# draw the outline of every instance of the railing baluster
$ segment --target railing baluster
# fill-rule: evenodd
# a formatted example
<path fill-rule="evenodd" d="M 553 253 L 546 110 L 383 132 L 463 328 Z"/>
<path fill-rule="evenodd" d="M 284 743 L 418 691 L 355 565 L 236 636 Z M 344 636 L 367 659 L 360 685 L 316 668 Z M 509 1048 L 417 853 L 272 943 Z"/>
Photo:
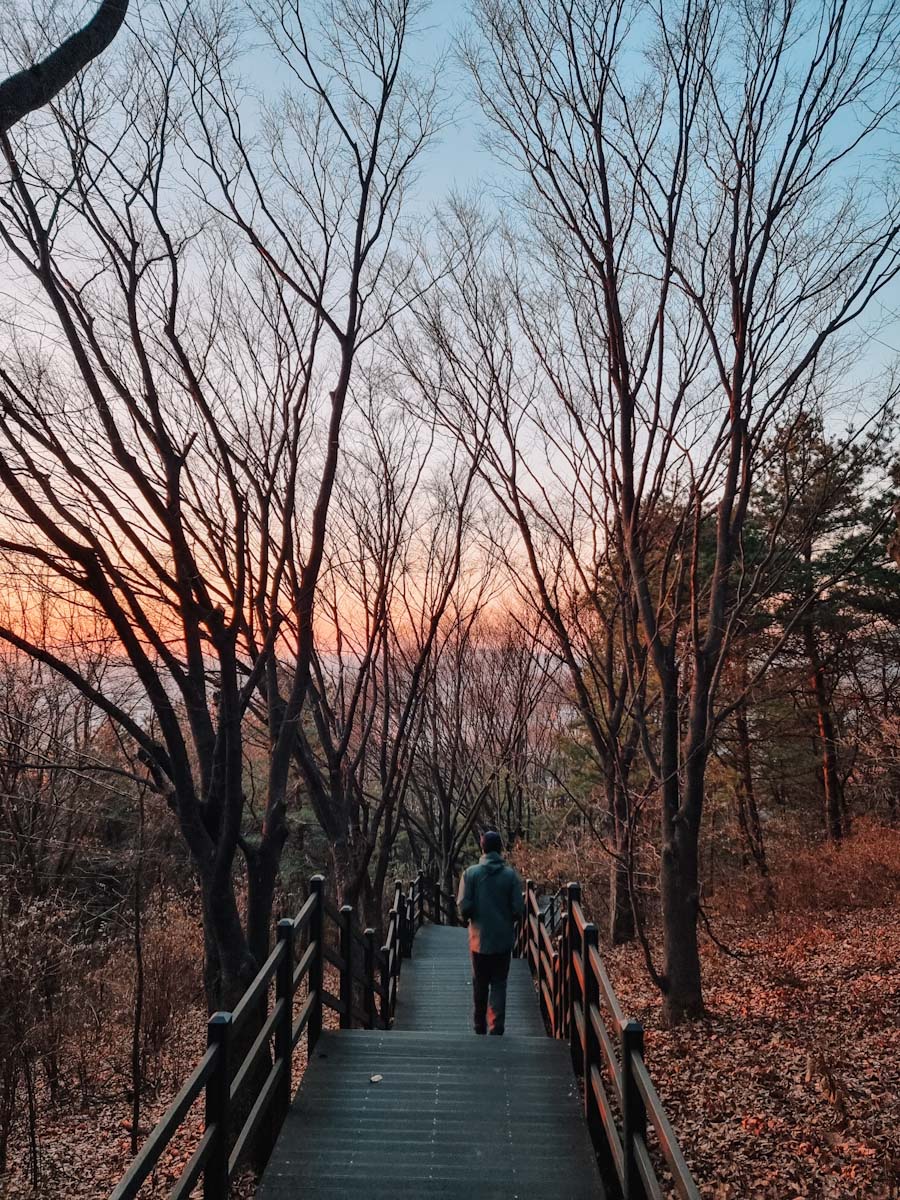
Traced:
<path fill-rule="evenodd" d="M 581 888 L 578 883 L 570 882 L 567 886 L 568 914 L 567 918 L 568 932 L 567 960 L 565 967 L 567 976 L 568 1006 L 567 1022 L 573 1065 L 577 1074 L 581 1074 L 582 1069 L 580 1041 L 575 1013 L 578 998 L 583 1002 L 583 997 L 580 993 L 580 985 L 576 976 L 574 964 L 576 951 L 580 946 L 581 940 L 574 914 L 574 906 L 581 901 Z"/>
<path fill-rule="evenodd" d="M 381 947 L 379 954 L 379 973 L 381 984 L 381 992 L 379 1008 L 382 1025 L 384 1029 L 390 1028 L 391 1018 L 390 995 L 391 991 L 390 956 L 390 945 L 387 943 Z"/>
<path fill-rule="evenodd" d="M 217 1012 L 209 1019 L 207 1027 L 207 1047 L 216 1049 L 215 1064 L 206 1085 L 205 1104 L 205 1127 L 214 1131 L 204 1172 L 203 1200 L 227 1200 L 229 1192 L 228 1160 L 229 1156 L 230 1079 L 229 1072 L 229 1043 L 233 1016 L 228 1012 Z"/>
<path fill-rule="evenodd" d="M 614 1164 L 604 1132 L 602 1120 L 595 1096 L 591 1078 L 592 1067 L 602 1072 L 602 1063 L 600 1043 L 591 1015 L 593 1008 L 600 1014 L 600 993 L 599 982 L 590 961 L 591 951 L 599 948 L 598 929 L 592 922 L 584 927 L 583 943 L 585 984 L 584 995 L 584 1030 L 583 1047 L 584 1081 L 584 1112 L 589 1131 L 595 1145 L 600 1147 L 600 1166 L 604 1177 L 609 1178 L 614 1171 Z"/>
<path fill-rule="evenodd" d="M 340 910 L 339 937 L 339 952 L 343 965 L 340 973 L 339 996 L 343 1010 L 339 1015 L 339 1028 L 344 1029 L 351 1029 L 353 1024 L 353 975 L 352 971 L 353 943 L 352 930 L 353 910 L 350 905 L 343 905 Z"/>
<path fill-rule="evenodd" d="M 365 1006 L 368 1018 L 367 1027 L 375 1030 L 377 1022 L 377 1011 L 376 996 L 377 984 L 376 961 L 375 930 L 370 927 L 365 929 L 363 936 L 365 941 L 364 954 L 364 975 L 366 982 Z"/>
<path fill-rule="evenodd" d="M 308 993 L 315 996 L 307 1025 L 307 1036 L 308 1056 L 310 1060 L 322 1029 L 323 1003 L 322 999 L 324 956 L 324 918 L 325 880 L 322 875 L 315 875 L 309 881 L 309 895 L 318 897 L 311 914 L 308 927 L 310 943 L 315 943 L 316 948 L 309 966 L 308 977 Z"/>
<path fill-rule="evenodd" d="M 404 957 L 411 958 L 413 953 L 413 944 L 416 931 L 416 906 L 412 892 L 406 897 L 407 914 L 406 927 L 406 944 Z M 420 922 L 424 919 L 422 910 L 423 894 L 420 887 L 418 895 L 418 907 Z"/>
<path fill-rule="evenodd" d="M 552 971 L 551 978 L 552 1014 L 552 1018 L 551 1037 L 556 1038 L 559 1036 L 559 1013 L 560 1001 L 559 996 L 560 990 L 559 967 L 559 956 L 557 951 L 554 951 L 551 962 L 551 967 Z"/>
<path fill-rule="evenodd" d="M 408 882 L 404 881 L 397 897 L 400 907 L 400 950 L 401 959 L 408 959 L 412 945 L 412 934 L 410 934 L 410 924 L 409 911 L 412 906 L 412 888 Z"/>
<path fill-rule="evenodd" d="M 525 885 L 524 908 L 523 920 L 524 924 L 522 953 L 528 964 L 530 971 L 534 974 L 534 964 L 532 954 L 532 942 L 531 921 L 532 899 L 535 885 L 531 879 L 527 879 Z"/>
<path fill-rule="evenodd" d="M 294 923 L 291 919 L 282 919 L 277 924 L 277 938 L 284 948 L 282 957 L 277 969 L 276 982 L 276 1003 L 283 1002 L 283 1009 L 275 1033 L 275 1056 L 282 1064 L 276 1099 L 276 1118 L 279 1125 L 283 1120 L 291 1103 L 293 1041 L 292 1037 L 293 1015 Z"/>
<path fill-rule="evenodd" d="M 397 898 L 399 919 L 398 924 L 398 954 L 401 959 L 408 956 L 408 937 L 407 928 L 409 920 L 409 885 L 405 882 L 398 887 Z"/>
<path fill-rule="evenodd" d="M 541 931 L 542 917 L 540 907 L 536 905 L 537 910 L 535 919 L 536 925 L 535 944 L 535 977 L 538 996 L 538 1002 L 541 1010 L 543 1013 L 543 992 L 542 985 L 544 974 L 543 968 L 542 947 Z"/>
<path fill-rule="evenodd" d="M 562 919 L 562 926 L 563 934 L 561 943 L 560 960 L 561 1006 L 560 1034 L 561 1038 L 567 1039 L 569 1035 L 570 1019 L 570 1009 L 569 1005 L 570 995 L 570 935 L 571 923 L 567 906 Z"/>
<path fill-rule="evenodd" d="M 633 1054 L 643 1058 L 644 1048 L 644 1033 L 642 1025 L 637 1020 L 629 1020 L 621 1026 L 621 1067 L 622 1075 L 624 1174 L 623 1192 L 624 1200 L 646 1200 L 645 1190 L 637 1168 L 634 1146 L 635 1136 L 646 1137 L 647 1115 L 644 1102 L 636 1083 L 633 1070 Z"/>

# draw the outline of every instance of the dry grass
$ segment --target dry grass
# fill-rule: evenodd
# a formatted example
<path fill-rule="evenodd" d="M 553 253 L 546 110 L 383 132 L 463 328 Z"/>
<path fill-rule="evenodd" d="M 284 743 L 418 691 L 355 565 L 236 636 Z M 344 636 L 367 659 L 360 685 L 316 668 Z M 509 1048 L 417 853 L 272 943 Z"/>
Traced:
<path fill-rule="evenodd" d="M 727 883 L 715 900 L 718 911 L 754 916 L 773 906 L 778 913 L 810 913 L 868 908 L 892 903 L 900 893 L 900 830 L 868 819 L 859 820 L 851 837 L 839 844 L 823 842 L 799 848 L 775 841 L 771 849 L 772 871 L 771 903 L 759 878 L 748 873 Z"/>

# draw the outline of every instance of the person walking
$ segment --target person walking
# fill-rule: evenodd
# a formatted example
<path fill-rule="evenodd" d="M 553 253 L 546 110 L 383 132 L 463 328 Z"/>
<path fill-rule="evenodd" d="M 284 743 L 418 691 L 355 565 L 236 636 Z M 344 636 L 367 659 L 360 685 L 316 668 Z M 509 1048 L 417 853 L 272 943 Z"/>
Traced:
<path fill-rule="evenodd" d="M 515 937 L 515 921 L 524 911 L 522 882 L 518 874 L 502 857 L 502 841 L 499 832 L 488 830 L 481 835 L 482 854 L 479 863 L 468 868 L 461 877 L 457 901 L 462 919 L 468 921 L 474 1005 L 474 1030 L 476 1034 L 502 1036 L 504 1032 L 507 983 Z"/>

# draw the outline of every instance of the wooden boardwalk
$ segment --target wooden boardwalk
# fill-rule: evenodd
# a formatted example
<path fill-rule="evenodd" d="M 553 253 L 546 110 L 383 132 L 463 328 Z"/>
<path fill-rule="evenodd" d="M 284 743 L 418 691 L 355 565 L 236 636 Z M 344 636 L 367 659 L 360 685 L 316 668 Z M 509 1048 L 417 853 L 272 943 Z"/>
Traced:
<path fill-rule="evenodd" d="M 394 1028 L 390 1031 L 359 1030 L 322 1033 L 257 1192 L 258 1200 L 538 1200 L 598 1200 L 603 1194 L 592 1147 L 580 1110 L 579 1089 L 571 1069 L 568 1044 L 545 1036 L 529 971 L 525 961 L 513 961 L 509 984 L 505 1037 L 476 1037 L 471 1031 L 471 986 L 465 929 L 425 925 L 415 937 L 413 957 L 403 964 Z"/>

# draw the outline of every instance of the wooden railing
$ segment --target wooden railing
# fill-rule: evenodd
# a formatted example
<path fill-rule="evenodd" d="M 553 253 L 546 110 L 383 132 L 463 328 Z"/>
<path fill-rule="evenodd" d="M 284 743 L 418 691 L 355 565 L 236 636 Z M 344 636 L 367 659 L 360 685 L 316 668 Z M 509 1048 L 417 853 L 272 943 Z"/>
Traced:
<path fill-rule="evenodd" d="M 656 1148 L 669 1171 L 676 1194 L 684 1200 L 701 1198 L 644 1062 L 642 1024 L 625 1018 L 599 953 L 597 927 L 586 919 L 582 906 L 580 885 L 572 883 L 542 903 L 531 881 L 526 882 L 525 907 L 516 945 L 517 956 L 527 959 L 537 986 L 538 999 L 550 1036 L 570 1041 L 574 1069 L 583 1077 L 584 1112 L 609 1195 L 627 1200 L 663 1200 L 666 1194 L 652 1158 L 648 1131 L 653 1130 Z"/>
<path fill-rule="evenodd" d="M 455 896 L 443 888 L 437 878 L 435 869 L 431 867 L 419 874 L 412 888 L 416 893 L 416 907 L 418 923 L 420 926 L 426 919 L 436 925 L 458 926 L 459 920 Z"/>
<path fill-rule="evenodd" d="M 310 879 L 308 898 L 296 917 L 278 921 L 276 945 L 232 1012 L 216 1012 L 208 1021 L 206 1051 L 108 1200 L 133 1200 L 152 1173 L 194 1104 L 204 1097 L 204 1133 L 169 1194 L 170 1200 L 186 1200 L 202 1178 L 204 1200 L 227 1200 L 232 1179 L 266 1120 L 274 1134 L 280 1126 L 291 1102 L 293 1053 L 305 1032 L 310 1056 L 322 1031 L 324 1008 L 337 1012 L 340 1028 L 390 1028 L 395 1010 L 402 959 L 410 955 L 415 930 L 424 920 L 426 898 L 434 884 L 421 873 L 410 887 L 396 882 L 384 944 L 377 948 L 374 929 L 360 930 L 349 905 L 337 910 L 326 897 L 323 876 Z M 339 972 L 338 996 L 325 988 L 325 962 Z M 235 1046 L 245 1044 L 255 1027 L 259 1028 L 239 1064 L 232 1062 Z M 232 1129 L 236 1111 L 243 1117 L 240 1129 Z"/>

